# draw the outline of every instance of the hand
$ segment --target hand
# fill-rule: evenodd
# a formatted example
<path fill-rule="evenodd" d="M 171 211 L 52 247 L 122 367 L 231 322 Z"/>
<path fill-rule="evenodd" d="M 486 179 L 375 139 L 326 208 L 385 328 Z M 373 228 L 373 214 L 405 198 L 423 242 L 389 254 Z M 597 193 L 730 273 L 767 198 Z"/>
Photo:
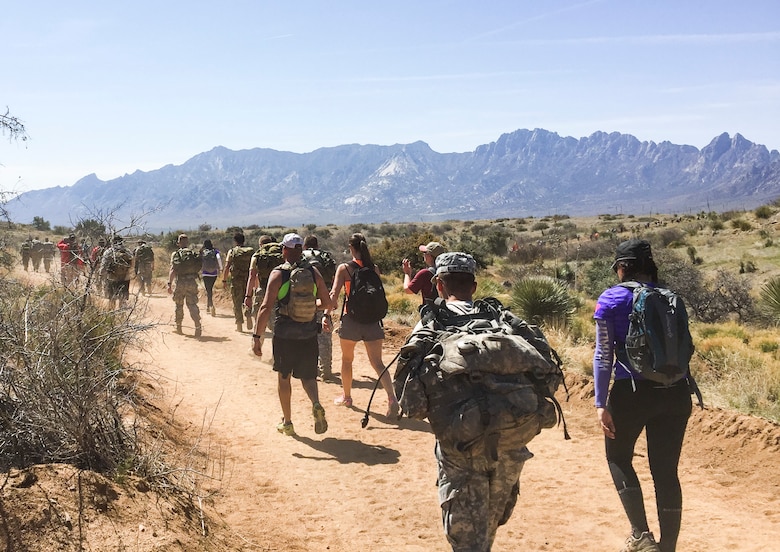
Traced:
<path fill-rule="evenodd" d="M 600 426 L 604 433 L 607 438 L 614 439 L 615 437 L 615 429 L 614 422 L 610 413 L 604 408 L 597 408 L 596 411 Z"/>
<path fill-rule="evenodd" d="M 410 261 L 407 257 L 402 260 L 402 271 L 407 275 L 411 275 L 412 270 Z"/>
<path fill-rule="evenodd" d="M 322 319 L 322 326 L 323 332 L 327 333 L 331 333 L 333 329 L 332 326 L 332 320 L 330 316 L 324 316 Z"/>
<path fill-rule="evenodd" d="M 259 357 L 262 357 L 262 350 L 263 340 L 261 339 L 257 339 L 253 337 L 252 340 L 252 349 L 254 354 Z"/>

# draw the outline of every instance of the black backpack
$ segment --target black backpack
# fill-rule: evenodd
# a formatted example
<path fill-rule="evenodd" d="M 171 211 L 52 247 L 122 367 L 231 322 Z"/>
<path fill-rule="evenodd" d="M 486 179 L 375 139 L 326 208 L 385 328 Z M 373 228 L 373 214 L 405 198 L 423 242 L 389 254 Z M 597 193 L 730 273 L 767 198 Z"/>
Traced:
<path fill-rule="evenodd" d="M 344 302 L 342 309 L 342 316 L 344 311 L 360 323 L 367 324 L 378 322 L 386 316 L 388 311 L 388 303 L 381 279 L 372 266 L 362 267 L 353 261 L 346 265 L 352 268 L 350 275 L 350 291 Z"/>

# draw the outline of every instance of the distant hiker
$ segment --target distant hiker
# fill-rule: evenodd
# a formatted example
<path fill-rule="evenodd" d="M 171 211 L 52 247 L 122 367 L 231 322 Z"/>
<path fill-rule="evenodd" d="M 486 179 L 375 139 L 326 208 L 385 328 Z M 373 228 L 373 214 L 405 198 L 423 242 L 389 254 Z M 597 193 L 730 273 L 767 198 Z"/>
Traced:
<path fill-rule="evenodd" d="M 61 280 L 64 285 L 69 285 L 77 281 L 80 272 L 84 262 L 80 255 L 79 245 L 77 243 L 75 234 L 69 234 L 57 243 L 57 247 L 60 251 L 61 271 Z"/>
<path fill-rule="evenodd" d="M 200 312 L 198 306 L 198 293 L 197 280 L 201 266 L 200 256 L 189 248 L 189 240 L 187 234 L 179 234 L 177 241 L 178 249 L 172 253 L 167 285 L 167 292 L 172 295 L 175 306 L 175 315 L 176 333 L 182 334 L 182 325 L 184 314 L 183 309 L 185 302 L 195 326 L 194 337 L 200 337 L 202 333 Z M 175 288 L 171 287 L 175 282 Z"/>
<path fill-rule="evenodd" d="M 342 355 L 341 368 L 342 394 L 333 401 L 336 405 L 352 407 L 353 401 L 351 396 L 353 377 L 353 364 L 355 347 L 358 341 L 363 341 L 369 361 L 380 380 L 388 401 L 387 416 L 394 419 L 398 417 L 399 409 L 390 374 L 386 371 L 382 359 L 382 346 L 384 338 L 382 319 L 387 311 L 387 304 L 378 267 L 373 263 L 365 237 L 357 232 L 350 237 L 348 244 L 352 260 L 338 266 L 330 294 L 333 303 L 337 304 L 341 289 L 345 288 L 345 294 L 338 331 Z"/>
<path fill-rule="evenodd" d="M 152 292 L 153 273 L 155 265 L 155 255 L 152 246 L 148 244 L 145 239 L 137 239 L 137 247 L 133 250 L 134 264 L 134 269 L 135 273 L 139 278 L 139 293 L 151 296 Z"/>
<path fill-rule="evenodd" d="M 519 494 L 519 480 L 524 463 L 533 456 L 525 445 L 544 428 L 553 427 L 557 422 L 554 392 L 562 380 L 560 365 L 541 332 L 514 315 L 494 299 L 474 301 L 476 263 L 472 255 L 451 251 L 437 256 L 435 282 L 440 300 L 422 307 L 422 318 L 401 350 L 395 381 L 404 415 L 418 419 L 427 418 L 436 437 L 435 453 L 438 467 L 438 492 L 445 534 L 453 551 L 490 551 L 499 526 L 505 524 L 511 516 Z"/>
<path fill-rule="evenodd" d="M 110 297 L 107 287 L 107 282 L 104 273 L 100 270 L 103 256 L 107 246 L 105 238 L 101 237 L 98 240 L 98 244 L 92 248 L 89 255 L 89 259 L 92 270 L 92 274 L 94 278 L 94 284 L 99 293 L 107 297 Z"/>
<path fill-rule="evenodd" d="M 435 271 L 435 262 L 437 257 L 446 251 L 444 247 L 438 242 L 431 242 L 418 247 L 423 254 L 423 258 L 427 268 L 419 270 L 412 278 L 412 269 L 411 262 L 408 258 L 404 258 L 402 262 L 402 269 L 404 273 L 403 287 L 405 292 L 409 294 L 415 294 L 420 293 L 423 304 L 436 298 L 436 290 L 431 281 Z"/>
<path fill-rule="evenodd" d="M 56 245 L 47 237 L 42 245 L 43 253 L 42 252 L 44 268 L 48 274 L 51 270 L 51 264 L 57 250 Z"/>
<path fill-rule="evenodd" d="M 216 316 L 215 306 L 213 300 L 213 289 L 217 278 L 223 270 L 223 265 L 220 251 L 214 247 L 211 239 L 205 239 L 200 251 L 201 265 L 201 274 L 207 296 L 207 310 L 212 316 Z"/>
<path fill-rule="evenodd" d="M 331 252 L 320 250 L 317 236 L 309 235 L 304 240 L 303 258 L 307 260 L 311 266 L 316 267 L 322 275 L 329 291 L 335 278 L 336 264 Z M 332 381 L 334 377 L 332 371 L 332 332 L 321 331 L 318 335 L 318 345 L 319 351 L 318 372 L 322 381 Z M 317 312 L 317 322 L 320 323 L 325 315 L 325 309 L 319 304 Z M 332 327 L 332 319 L 328 322 Z"/>
<path fill-rule="evenodd" d="M 678 464 L 688 419 L 692 410 L 691 392 L 686 377 L 668 386 L 647 379 L 633 369 L 626 350 L 626 339 L 629 329 L 629 316 L 632 312 L 634 291 L 628 287 L 616 285 L 603 292 L 598 299 L 594 316 L 596 323 L 596 347 L 593 361 L 596 415 L 604 433 L 608 466 L 631 527 L 631 533 L 622 551 L 674 552 L 681 524 L 682 494 L 678 473 Z M 658 281 L 658 270 L 653 260 L 650 242 L 632 239 L 618 244 L 613 267 L 620 282 L 634 281 L 654 288 Z M 646 433 L 648 459 L 654 484 L 660 530 L 660 538 L 657 544 L 649 528 L 640 483 L 633 465 L 634 447 L 643 429 Z M 614 383 L 608 388 L 614 371 Z"/>
<path fill-rule="evenodd" d="M 32 238 L 31 246 L 30 255 L 34 272 L 38 272 L 39 270 L 43 254 L 43 247 L 42 242 L 36 237 Z"/>
<path fill-rule="evenodd" d="M 121 308 L 129 298 L 129 288 L 132 275 L 131 269 L 133 262 L 133 253 L 125 247 L 122 236 L 116 235 L 112 240 L 112 245 L 105 250 L 101 259 L 99 272 L 106 283 L 106 290 L 110 308 L 114 308 L 118 303 Z"/>
<path fill-rule="evenodd" d="M 295 435 L 291 409 L 291 376 L 301 380 L 302 386 L 311 402 L 315 433 L 322 435 L 328 428 L 324 410 L 319 401 L 317 378 L 317 362 L 318 352 L 317 331 L 331 331 L 329 317 L 323 318 L 320 325 L 316 318 L 316 301 L 320 300 L 322 307 L 329 311 L 332 307 L 327 287 L 319 271 L 302 259 L 303 239 L 296 233 L 287 233 L 282 240 L 284 264 L 274 269 L 268 279 L 266 293 L 257 315 L 255 328 L 262 329 L 266 327 L 269 319 L 272 315 L 276 318 L 272 340 L 273 356 L 273 370 L 278 373 L 278 392 L 283 415 L 282 421 L 277 425 L 277 430 L 284 435 Z M 252 335 L 252 347 L 255 355 L 262 357 L 263 331 Z"/>
<path fill-rule="evenodd" d="M 32 241 L 31 237 L 29 237 L 23 241 L 20 248 L 20 251 L 22 259 L 22 264 L 25 271 L 28 271 L 31 258 L 32 245 Z"/>
<path fill-rule="evenodd" d="M 256 318 L 259 307 L 263 300 L 268 278 L 273 268 L 283 263 L 282 245 L 276 242 L 275 237 L 268 235 L 261 235 L 258 239 L 258 248 L 252 256 L 250 264 L 250 271 L 245 292 L 244 305 L 251 309 L 252 319 Z M 269 329 L 273 328 L 273 317 L 269 321 Z"/>
<path fill-rule="evenodd" d="M 245 238 L 244 233 L 236 232 L 233 237 L 234 245 L 227 253 L 223 274 L 223 284 L 227 286 L 229 278 L 236 327 L 236 331 L 242 332 L 243 328 L 245 311 L 250 311 L 244 307 L 245 296 L 251 261 L 254 250 L 251 246 L 244 246 Z M 252 329 L 252 323 L 251 312 L 247 312 L 246 321 L 247 329 Z"/>

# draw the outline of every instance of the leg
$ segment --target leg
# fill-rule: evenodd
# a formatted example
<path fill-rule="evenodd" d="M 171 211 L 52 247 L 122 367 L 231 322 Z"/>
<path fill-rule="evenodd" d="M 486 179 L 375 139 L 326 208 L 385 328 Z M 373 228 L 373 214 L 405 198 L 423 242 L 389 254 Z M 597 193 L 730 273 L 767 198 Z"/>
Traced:
<path fill-rule="evenodd" d="M 290 373 L 285 376 L 280 372 L 278 375 L 278 395 L 280 400 L 280 404 L 283 412 L 283 419 L 284 423 L 291 423 L 291 377 Z"/>
<path fill-rule="evenodd" d="M 233 305 L 235 322 L 238 331 L 243 331 L 243 306 L 245 291 L 245 289 L 239 289 L 241 283 L 233 281 L 231 283 L 231 294 Z"/>
<path fill-rule="evenodd" d="M 388 403 L 396 402 L 395 392 L 392 383 L 392 379 L 389 370 L 385 372 L 385 366 L 382 360 L 382 348 L 383 340 L 365 341 L 366 351 L 370 362 L 380 380 L 383 388 L 387 392 Z"/>
<path fill-rule="evenodd" d="M 346 399 L 351 399 L 351 393 L 353 378 L 353 367 L 354 353 L 356 342 L 341 338 L 340 341 L 342 355 L 341 366 L 341 376 L 343 392 L 343 397 Z"/>

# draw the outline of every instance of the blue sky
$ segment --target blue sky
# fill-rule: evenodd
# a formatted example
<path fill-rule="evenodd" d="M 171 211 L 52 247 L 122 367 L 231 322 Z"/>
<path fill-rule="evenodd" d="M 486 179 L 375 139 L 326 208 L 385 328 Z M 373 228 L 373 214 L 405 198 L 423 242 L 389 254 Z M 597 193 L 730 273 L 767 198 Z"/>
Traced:
<path fill-rule="evenodd" d="M 70 2 L 25 0 L 6 3 L 1 13 L 0 108 L 23 120 L 31 140 L 17 144 L 0 135 L 0 191 L 16 191 L 68 185 L 93 172 L 105 180 L 175 164 L 219 145 L 238 150 L 259 147 L 298 152 L 351 143 L 388 145 L 423 140 L 438 152 L 466 152 L 520 128 L 541 128 L 578 139 L 598 131 L 630 133 L 640 139 L 703 147 L 721 132 L 738 133 L 771 149 L 780 149 L 780 1 L 686 0 L 391 1 L 200 1 Z"/>

